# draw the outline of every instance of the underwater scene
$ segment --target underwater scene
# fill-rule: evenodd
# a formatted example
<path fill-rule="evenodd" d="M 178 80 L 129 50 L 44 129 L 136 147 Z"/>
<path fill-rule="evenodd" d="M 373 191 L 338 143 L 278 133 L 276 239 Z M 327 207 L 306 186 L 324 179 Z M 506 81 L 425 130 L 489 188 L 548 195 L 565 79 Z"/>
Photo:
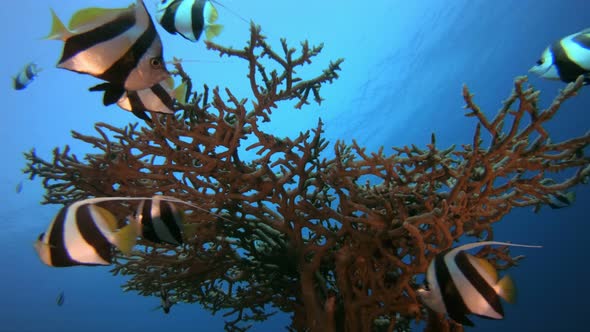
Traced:
<path fill-rule="evenodd" d="M 473 1 L 469 0 L 282 1 L 260 0 L 24 0 L 6 2 L 0 16 L 4 85 L 2 139 L 0 247 L 4 263 L 0 275 L 0 332 L 25 331 L 327 331 L 588 331 L 590 289 L 587 245 L 590 168 L 590 3 L 578 0 Z"/>

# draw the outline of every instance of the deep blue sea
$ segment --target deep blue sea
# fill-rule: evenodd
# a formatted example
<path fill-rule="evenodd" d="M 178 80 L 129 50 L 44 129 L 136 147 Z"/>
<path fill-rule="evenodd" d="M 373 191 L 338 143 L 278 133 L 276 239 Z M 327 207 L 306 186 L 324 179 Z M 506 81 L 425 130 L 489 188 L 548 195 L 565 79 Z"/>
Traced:
<path fill-rule="evenodd" d="M 299 111 L 287 108 L 274 111 L 267 129 L 280 136 L 293 136 L 315 126 L 320 116 L 324 122 L 328 141 L 355 139 L 370 150 L 413 144 L 424 146 L 435 131 L 439 147 L 472 142 L 475 120 L 464 116 L 461 88 L 466 83 L 485 113 L 492 117 L 512 90 L 514 77 L 526 74 L 549 43 L 590 26 L 590 2 L 581 0 L 378 0 L 369 1 L 299 0 L 218 0 L 234 12 L 261 25 L 271 44 L 279 49 L 282 36 L 294 47 L 307 38 L 312 44 L 324 43 L 324 51 L 303 75 L 316 76 L 332 59 L 345 58 L 340 79 L 322 88 L 325 101 L 320 105 L 312 104 Z M 40 262 L 32 246 L 39 233 L 44 231 L 60 206 L 40 205 L 44 191 L 39 180 L 29 181 L 21 171 L 26 164 L 22 153 L 33 148 L 45 159 L 50 159 L 52 148 L 69 145 L 78 157 L 97 151 L 71 138 L 70 130 L 94 135 L 93 124 L 100 121 L 122 126 L 139 120 L 116 106 L 102 107 L 101 96 L 86 90 L 100 81 L 92 77 L 55 68 L 63 43 L 43 40 L 51 25 L 50 7 L 65 21 L 78 9 L 95 6 L 124 7 L 132 0 L 23 0 L 3 2 L 0 12 L 0 43 L 3 55 L 0 77 L 3 81 L 0 140 L 2 159 L 0 166 L 0 331 L 88 332 L 101 331 L 223 331 L 223 317 L 202 310 L 198 305 L 175 305 L 169 315 L 153 310 L 160 300 L 121 292 L 122 277 L 111 277 L 108 267 L 49 268 Z M 556 210 L 545 207 L 536 215 L 528 208 L 516 209 L 495 226 L 495 240 L 542 245 L 542 249 L 515 249 L 511 252 L 528 256 L 519 266 L 509 270 L 518 288 L 518 303 L 504 305 L 506 319 L 496 321 L 474 318 L 476 331 L 587 331 L 590 308 L 589 255 L 590 221 L 588 214 L 590 187 L 576 187 L 577 200 L 572 207 Z M 220 59 L 201 42 L 191 43 L 158 27 L 167 61 L 174 56 L 197 61 L 184 64 L 196 87 L 205 84 L 230 88 L 236 96 L 247 96 L 246 64 L 232 59 Z M 584 87 L 576 98 L 567 101 L 548 127 L 554 141 L 583 134 L 590 129 L 590 87 Z M 220 23 L 226 27 L 215 43 L 242 48 L 249 37 L 248 25 L 231 12 L 218 6 Z M 11 78 L 30 60 L 45 69 L 25 91 L 11 89 Z M 541 104 L 546 107 L 564 83 L 530 76 L 530 82 L 542 91 Z M 289 320 L 286 315 L 278 315 L 254 327 L 252 331 L 283 331 Z M 66 294 L 64 306 L 56 306 L 56 298 L 61 290 Z M 154 11 L 156 1 L 145 0 L 149 10 Z M 24 184 L 20 195 L 14 189 L 21 180 Z"/>

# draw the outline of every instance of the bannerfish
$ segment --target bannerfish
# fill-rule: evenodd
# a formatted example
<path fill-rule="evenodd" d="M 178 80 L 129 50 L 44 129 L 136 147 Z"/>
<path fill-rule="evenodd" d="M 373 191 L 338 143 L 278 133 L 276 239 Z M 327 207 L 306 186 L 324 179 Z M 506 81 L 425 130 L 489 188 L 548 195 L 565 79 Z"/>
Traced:
<path fill-rule="evenodd" d="M 217 36 L 221 33 L 223 26 L 214 23 L 218 18 L 218 13 L 216 9 L 209 0 L 163 0 L 158 5 L 156 11 L 156 18 L 162 27 L 171 34 L 179 34 L 186 39 L 194 42 L 198 41 L 204 30 L 207 41 Z"/>
<path fill-rule="evenodd" d="M 555 42 L 546 48 L 537 62 L 529 71 L 547 79 L 560 80 L 567 82 L 574 82 L 580 75 L 584 75 L 584 84 L 590 84 L 590 28 L 567 36 Z"/>
<path fill-rule="evenodd" d="M 58 306 L 62 306 L 64 304 L 65 298 L 64 291 L 61 291 L 58 296 L 56 300 L 56 303 Z"/>
<path fill-rule="evenodd" d="M 46 38 L 64 41 L 64 45 L 62 55 L 58 62 L 57 67 L 80 73 L 88 74 L 110 83 L 107 95 L 112 103 L 116 102 L 126 90 L 131 91 L 146 89 L 160 82 L 170 76 L 163 59 L 163 46 L 154 24 L 142 0 L 138 1 L 126 8 L 88 8 L 80 10 L 73 15 L 67 28 L 61 21 L 52 9 L 53 22 L 51 31 Z"/>
<path fill-rule="evenodd" d="M 104 197 L 102 198 L 92 198 L 78 201 L 61 209 L 50 224 L 46 232 L 40 234 L 34 246 L 40 258 L 46 265 L 56 267 L 63 267 L 79 265 L 110 265 L 112 258 L 112 249 L 113 245 L 126 254 L 130 253 L 132 248 L 135 244 L 139 226 L 132 221 L 118 230 L 118 223 L 114 215 L 109 211 L 97 205 L 100 202 L 129 199 L 122 197 Z"/>
<path fill-rule="evenodd" d="M 38 67 L 35 63 L 28 63 L 13 79 L 13 88 L 16 90 L 23 90 L 29 85 L 42 69 Z"/>
<path fill-rule="evenodd" d="M 182 235 L 183 227 L 183 220 L 184 216 L 183 211 L 179 210 L 172 201 L 165 200 L 163 196 L 154 196 L 153 199 L 141 201 L 138 207 L 134 218 L 142 227 L 141 233 L 143 238 L 155 243 L 166 243 L 174 245 L 179 245 L 183 243 Z"/>
<path fill-rule="evenodd" d="M 435 256 L 428 268 L 426 275 L 427 287 L 417 289 L 418 295 L 429 308 L 439 313 L 445 313 L 456 322 L 465 325 L 473 326 L 473 323 L 465 315 L 473 314 L 492 319 L 502 319 L 504 314 L 500 298 L 512 303 L 516 296 L 516 289 L 512 280 L 509 276 L 504 276 L 499 282 L 497 271 L 487 260 L 473 256 L 464 251 L 485 245 L 500 245 L 520 247 L 539 248 L 541 247 L 492 241 L 485 241 L 464 245 L 446 250 Z"/>
<path fill-rule="evenodd" d="M 169 114 L 174 114 L 174 105 L 175 99 L 186 103 L 186 84 L 182 84 L 175 88 L 173 79 L 170 77 L 149 88 L 135 91 L 126 91 L 117 102 L 118 107 L 131 112 L 136 116 L 146 121 L 151 121 L 150 117 L 145 112 L 153 112 Z M 88 89 L 91 91 L 101 91 L 104 85 L 101 84 Z"/>

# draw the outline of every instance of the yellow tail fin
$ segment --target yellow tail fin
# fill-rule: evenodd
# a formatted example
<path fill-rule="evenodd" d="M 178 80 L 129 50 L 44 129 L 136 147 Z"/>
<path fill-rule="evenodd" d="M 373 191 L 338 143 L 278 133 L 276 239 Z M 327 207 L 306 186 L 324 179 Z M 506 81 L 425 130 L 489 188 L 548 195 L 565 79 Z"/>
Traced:
<path fill-rule="evenodd" d="M 211 40 L 213 38 L 217 36 L 221 33 L 223 29 L 223 25 L 215 24 L 211 24 L 206 27 L 206 32 L 205 30 L 206 38 L 207 40 Z"/>
<path fill-rule="evenodd" d="M 499 293 L 498 295 L 510 303 L 514 303 L 516 300 L 516 287 L 513 281 L 510 277 L 511 276 L 505 275 L 498 283 Z"/>

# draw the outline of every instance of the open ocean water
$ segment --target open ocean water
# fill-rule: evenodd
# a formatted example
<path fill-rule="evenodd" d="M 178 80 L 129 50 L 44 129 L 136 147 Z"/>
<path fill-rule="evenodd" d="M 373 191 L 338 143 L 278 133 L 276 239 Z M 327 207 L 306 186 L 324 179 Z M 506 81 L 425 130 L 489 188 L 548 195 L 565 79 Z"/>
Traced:
<path fill-rule="evenodd" d="M 308 72 L 309 77 L 317 74 L 332 60 L 345 57 L 340 78 L 322 89 L 325 100 L 320 106 L 313 104 L 300 111 L 283 109 L 274 112 L 268 128 L 280 136 L 292 136 L 315 126 L 320 116 L 324 122 L 328 141 L 355 139 L 370 150 L 413 144 L 424 146 L 435 131 L 439 147 L 471 142 L 475 121 L 463 116 L 462 84 L 467 84 L 485 113 L 491 117 L 511 91 L 515 76 L 525 75 L 547 45 L 560 38 L 590 26 L 590 2 L 579 0 L 423 0 L 407 1 L 391 0 L 355 1 L 219 0 L 226 7 L 259 25 L 277 49 L 282 36 L 294 47 L 304 40 L 326 45 Z M 223 331 L 223 317 L 219 313 L 213 316 L 196 305 L 175 305 L 169 315 L 153 310 L 160 300 L 121 292 L 122 277 L 111 277 L 107 267 L 50 268 L 41 263 L 31 245 L 45 228 L 60 207 L 39 205 L 43 192 L 40 180 L 28 181 L 21 172 L 25 165 L 23 153 L 33 148 L 45 159 L 50 159 L 52 149 L 69 144 L 78 157 L 93 150 L 70 137 L 70 130 L 94 135 L 93 124 L 100 121 L 120 126 L 139 120 L 114 106 L 102 107 L 100 94 L 87 92 L 87 87 L 99 83 L 95 78 L 55 68 L 63 43 L 42 40 L 51 26 L 50 6 L 65 20 L 78 9 L 94 6 L 121 7 L 131 4 L 130 0 L 24 0 L 3 2 L 0 14 L 0 43 L 3 55 L 0 76 L 3 81 L 0 182 L 0 331 L 145 331 Z M 495 240 L 542 245 L 542 249 L 512 249 L 514 254 L 524 254 L 528 257 L 509 271 L 518 288 L 518 303 L 504 305 L 506 319 L 497 321 L 474 318 L 476 331 L 587 331 L 590 293 L 588 255 L 590 189 L 586 186 L 576 187 L 577 200 L 572 207 L 556 210 L 545 207 L 536 215 L 529 209 L 516 209 L 495 227 Z M 236 96 L 247 95 L 246 64 L 226 57 L 220 60 L 200 42 L 193 44 L 158 27 L 167 60 L 176 57 L 200 61 L 184 64 L 196 87 L 205 84 L 230 88 Z M 554 140 L 581 135 L 590 129 L 590 87 L 583 87 L 578 96 L 568 101 L 548 128 Z M 242 48 L 248 38 L 248 24 L 218 5 L 219 20 L 226 27 L 215 43 Z M 25 91 L 11 89 L 11 78 L 30 60 L 45 69 Z M 541 104 L 546 107 L 564 83 L 531 76 L 529 81 L 542 91 Z M 289 320 L 286 315 L 278 315 L 254 327 L 252 331 L 283 331 Z M 56 306 L 56 296 L 64 290 L 64 306 Z M 146 0 L 147 7 L 153 12 L 156 1 Z M 21 180 L 24 184 L 20 195 L 14 189 Z"/>

